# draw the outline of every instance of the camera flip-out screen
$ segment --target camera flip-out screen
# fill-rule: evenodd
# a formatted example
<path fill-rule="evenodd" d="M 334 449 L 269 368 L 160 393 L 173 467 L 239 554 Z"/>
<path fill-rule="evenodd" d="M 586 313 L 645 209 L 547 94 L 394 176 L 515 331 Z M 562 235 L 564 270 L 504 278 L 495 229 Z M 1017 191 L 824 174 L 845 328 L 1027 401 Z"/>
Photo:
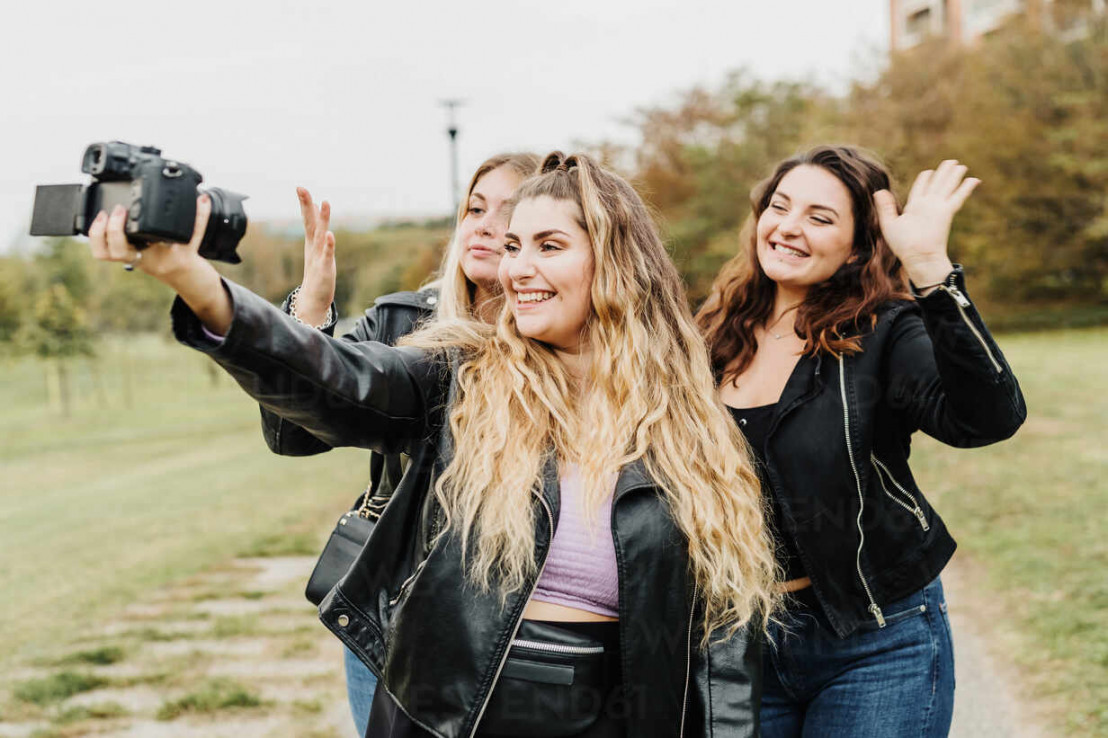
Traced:
<path fill-rule="evenodd" d="M 62 184 L 58 185 L 37 185 L 30 232 L 34 236 L 71 236 L 78 232 L 75 217 L 83 217 L 82 208 L 83 186 L 79 184 Z"/>

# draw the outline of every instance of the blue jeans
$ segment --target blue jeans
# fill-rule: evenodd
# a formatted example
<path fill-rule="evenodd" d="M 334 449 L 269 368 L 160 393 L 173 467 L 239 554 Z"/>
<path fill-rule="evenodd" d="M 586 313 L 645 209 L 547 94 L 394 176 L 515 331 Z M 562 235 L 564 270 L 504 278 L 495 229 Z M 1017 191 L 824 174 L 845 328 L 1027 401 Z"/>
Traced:
<path fill-rule="evenodd" d="M 845 639 L 839 639 L 825 624 L 823 616 L 803 607 L 787 611 L 783 621 L 788 633 L 776 624 L 770 629 L 777 648 L 767 644 L 764 651 L 764 691 L 761 710 L 762 738 L 824 738 L 947 737 L 952 717 L 955 681 L 952 640 L 941 583 L 938 578 L 921 590 L 883 608 L 887 626 L 881 630 L 874 621 Z"/>
<path fill-rule="evenodd" d="M 358 736 L 365 735 L 369 719 L 370 710 L 377 684 L 376 675 L 348 648 L 344 647 L 344 661 L 348 699 Z"/>

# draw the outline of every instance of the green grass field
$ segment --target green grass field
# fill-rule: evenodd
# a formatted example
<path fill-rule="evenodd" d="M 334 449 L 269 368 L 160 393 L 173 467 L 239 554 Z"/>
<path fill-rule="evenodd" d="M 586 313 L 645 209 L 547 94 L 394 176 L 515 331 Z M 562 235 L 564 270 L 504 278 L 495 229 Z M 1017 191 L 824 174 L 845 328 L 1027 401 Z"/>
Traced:
<path fill-rule="evenodd" d="M 84 360 L 71 367 L 75 400 L 70 419 L 49 405 L 44 363 L 29 359 L 0 364 L 0 592 L 0 658 L 30 656 L 121 608 L 144 588 L 154 587 L 226 561 L 236 554 L 264 550 L 306 553 L 318 550 L 337 516 L 353 501 L 368 475 L 368 453 L 346 448 L 308 459 L 281 458 L 269 452 L 262 438 L 256 405 L 225 375 L 208 372 L 209 359 L 159 336 L 141 336 L 128 340 L 112 340 L 99 347 L 99 381 Z"/>
<path fill-rule="evenodd" d="M 983 573 L 983 597 L 997 603 L 992 610 L 1005 613 L 995 629 L 1005 654 L 1017 662 L 1036 694 L 1049 698 L 1066 714 L 1058 716 L 1074 736 L 1108 736 L 1108 449 L 1104 443 L 1108 400 L 1104 388 L 1104 364 L 1108 359 L 1108 329 L 1002 336 L 998 339 L 1024 389 L 1029 411 L 1028 421 L 1011 441 L 984 449 L 961 451 L 943 447 L 929 439 L 919 438 L 912 462 L 918 481 L 946 520 L 959 545 L 959 557 Z"/>
<path fill-rule="evenodd" d="M 77 401 L 70 420 L 49 407 L 42 363 L 29 359 L 0 366 L 0 588 L 0 660 L 32 656 L 117 611 L 144 588 L 155 587 L 225 561 L 237 553 L 264 550 L 314 553 L 366 477 L 366 453 L 345 449 L 309 459 L 285 459 L 269 454 L 259 433 L 256 406 L 224 375 L 213 382 L 206 358 L 158 337 L 145 336 L 101 346 L 98 382 L 85 364 L 73 367 Z M 1108 736 L 1108 488 L 1104 429 L 1108 406 L 1101 379 L 1108 356 L 1108 329 L 1002 336 L 1001 343 L 1025 389 L 1031 418 L 1014 440 L 988 449 L 957 452 L 920 437 L 912 462 L 918 478 L 960 542 L 960 558 L 983 573 L 981 597 L 997 603 L 1004 616 L 996 625 L 997 638 L 1021 667 L 1034 690 L 1059 705 L 1071 734 Z M 132 388 L 129 405 L 124 389 L 128 375 Z"/>

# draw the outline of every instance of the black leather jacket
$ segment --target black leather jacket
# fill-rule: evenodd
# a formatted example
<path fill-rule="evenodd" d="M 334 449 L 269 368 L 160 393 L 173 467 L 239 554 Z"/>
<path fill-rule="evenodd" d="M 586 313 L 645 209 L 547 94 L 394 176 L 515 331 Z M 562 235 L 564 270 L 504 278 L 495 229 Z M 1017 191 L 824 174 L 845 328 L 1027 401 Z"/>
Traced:
<path fill-rule="evenodd" d="M 766 440 L 766 471 L 783 510 L 780 532 L 792 536 L 815 593 L 836 633 L 843 638 L 868 621 L 884 626 L 883 606 L 919 590 L 936 577 L 956 549 L 954 540 L 917 485 L 908 466 L 911 433 L 918 430 L 954 447 L 982 446 L 1010 437 L 1025 420 L 1026 408 L 1016 378 L 966 294 L 962 270 L 958 266 L 945 285 L 915 302 L 895 302 L 880 313 L 876 329 L 862 337 L 862 352 L 839 359 L 824 355 L 803 357 L 789 377 Z"/>
<path fill-rule="evenodd" d="M 365 311 L 350 331 L 340 338 L 346 342 L 375 341 L 391 345 L 414 330 L 418 324 L 431 316 L 438 301 L 438 289 L 428 288 L 415 292 L 402 292 L 387 294 L 376 299 L 373 306 Z M 261 406 L 262 433 L 271 452 L 288 456 L 305 456 L 317 454 L 330 450 L 332 446 L 320 440 L 304 429 Z M 391 495 L 403 473 L 405 462 L 401 454 L 386 455 L 371 453 L 370 481 L 364 493 L 374 498 L 375 506 L 378 510 Z M 337 321 L 333 318 L 319 329 L 328 335 L 333 335 Z M 290 295 L 280 307 L 285 312 L 290 313 Z M 359 506 L 364 498 L 361 494 L 353 506 Z M 331 316 L 337 315 L 332 303 Z"/>
<path fill-rule="evenodd" d="M 234 306 L 234 318 L 222 344 L 205 338 L 195 316 L 179 299 L 173 306 L 174 331 L 178 339 L 211 355 L 265 408 L 284 417 L 331 446 L 356 445 L 384 453 L 408 452 L 412 461 L 358 560 L 319 608 L 323 622 L 379 676 L 381 684 L 411 718 L 437 736 L 452 738 L 474 734 L 497 679 L 535 582 L 501 602 L 498 592 L 483 593 L 466 581 L 458 536 L 447 533 L 426 553 L 417 532 L 424 523 L 424 496 L 453 453 L 444 419 L 453 386 L 451 367 L 414 348 L 391 348 L 378 343 L 337 341 L 312 328 L 294 323 L 267 302 L 240 286 L 225 282 Z M 619 575 L 620 640 L 623 678 L 629 706 L 629 735 L 638 738 L 673 738 L 677 736 L 756 736 L 760 691 L 760 646 L 743 631 L 727 642 L 701 652 L 697 597 L 688 571 L 687 544 L 665 506 L 660 491 L 639 462 L 624 468 L 618 476 L 611 518 Z M 537 560 L 543 563 L 559 516 L 557 469 L 547 466 L 543 488 L 533 490 Z"/>

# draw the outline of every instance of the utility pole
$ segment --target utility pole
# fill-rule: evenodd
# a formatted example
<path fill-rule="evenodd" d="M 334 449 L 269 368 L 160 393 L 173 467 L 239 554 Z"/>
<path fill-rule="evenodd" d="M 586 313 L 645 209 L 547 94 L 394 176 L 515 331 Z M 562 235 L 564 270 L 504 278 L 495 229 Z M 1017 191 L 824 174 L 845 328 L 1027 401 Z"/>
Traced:
<path fill-rule="evenodd" d="M 451 189 L 454 211 L 457 212 L 460 206 L 458 178 L 458 168 L 457 135 L 459 130 L 456 121 L 455 113 L 457 108 L 464 104 L 463 100 L 456 99 L 440 100 L 441 105 L 447 109 L 448 117 L 448 123 L 447 132 L 450 140 L 451 158 Z"/>

